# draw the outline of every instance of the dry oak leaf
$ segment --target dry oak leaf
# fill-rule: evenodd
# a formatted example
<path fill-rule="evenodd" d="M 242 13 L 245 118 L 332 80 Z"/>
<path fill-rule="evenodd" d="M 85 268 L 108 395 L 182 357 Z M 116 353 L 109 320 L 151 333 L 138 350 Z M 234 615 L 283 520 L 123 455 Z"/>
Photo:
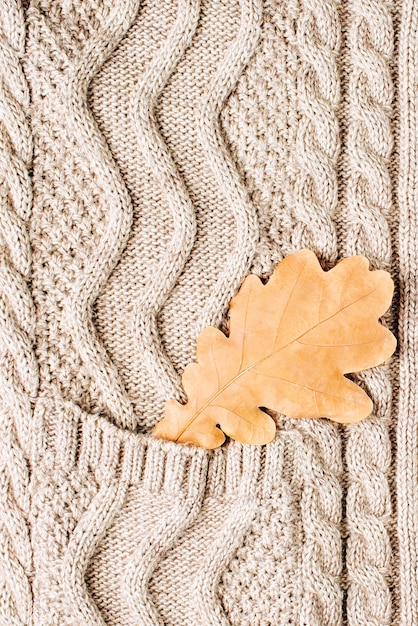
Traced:
<path fill-rule="evenodd" d="M 343 375 L 375 366 L 390 358 L 396 347 L 396 338 L 378 320 L 390 306 L 393 293 L 393 281 L 385 270 L 370 271 L 368 259 L 360 255 L 346 258 L 329 271 L 323 271 L 314 253 L 306 248 L 288 256 L 279 263 L 266 285 L 255 275 L 248 276 L 230 304 L 230 332 L 228 337 L 215 327 L 206 327 L 197 339 L 197 363 L 188 364 L 181 379 L 189 400 L 185 406 L 172 399 L 166 405 L 166 415 L 154 428 L 153 435 L 182 443 L 190 443 L 210 449 L 220 446 L 227 436 L 246 444 L 266 444 L 274 438 L 276 428 L 274 420 L 258 407 L 264 407 L 294 418 L 315 418 L 326 417 L 341 423 L 351 423 L 364 419 L 372 412 L 373 404 L 367 393 Z"/>

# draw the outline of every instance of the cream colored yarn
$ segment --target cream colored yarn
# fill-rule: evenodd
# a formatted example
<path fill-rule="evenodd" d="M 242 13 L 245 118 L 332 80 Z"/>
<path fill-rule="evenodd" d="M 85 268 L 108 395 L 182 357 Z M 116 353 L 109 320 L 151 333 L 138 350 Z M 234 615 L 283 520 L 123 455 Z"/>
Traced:
<path fill-rule="evenodd" d="M 0 1 L 0 70 L 1 76 L 0 109 L 0 367 L 0 619 L 2 624 L 32 624 L 32 596 L 31 592 L 32 558 L 28 521 L 30 514 L 29 465 L 33 436 L 32 402 L 34 402 L 38 386 L 38 369 L 33 350 L 35 319 L 32 298 L 27 283 L 30 276 L 31 254 L 27 228 L 32 202 L 32 192 L 29 171 L 32 159 L 32 137 L 28 121 L 29 109 L 29 91 L 22 68 L 25 46 L 25 26 L 22 8 L 14 2 Z"/>
<path fill-rule="evenodd" d="M 29 0 L 0 0 L 0 625 L 9 626 L 418 626 L 417 301 L 418 0 Z M 180 373 L 194 357 L 197 333 L 209 323 L 228 331 L 227 305 L 248 272 L 267 278 L 281 258 L 305 246 L 315 251 L 326 270 L 346 255 L 365 254 L 373 267 L 390 271 L 397 285 L 394 302 L 384 321 L 398 337 L 398 350 L 390 363 L 354 376 L 374 401 L 374 413 L 361 423 L 343 427 L 327 420 L 295 420 L 278 414 L 276 440 L 265 446 L 244 446 L 231 440 L 214 452 L 164 441 L 150 435 L 169 398 L 185 399 Z"/>

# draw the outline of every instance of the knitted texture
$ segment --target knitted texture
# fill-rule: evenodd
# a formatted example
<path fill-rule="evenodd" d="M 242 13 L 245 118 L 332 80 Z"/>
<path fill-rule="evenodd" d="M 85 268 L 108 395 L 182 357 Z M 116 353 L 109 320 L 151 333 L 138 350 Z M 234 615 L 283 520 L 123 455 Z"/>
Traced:
<path fill-rule="evenodd" d="M 26 626 L 269 626 L 418 626 L 417 315 L 417 278 L 418 0 L 85 0 L 0 0 L 0 624 Z M 168 399 L 187 400 L 180 379 L 186 365 L 195 359 L 196 337 L 207 324 L 228 332 L 228 303 L 250 271 L 267 280 L 282 258 L 304 247 L 314 250 L 325 270 L 353 253 L 367 256 L 372 268 L 389 270 L 396 284 L 394 304 L 382 320 L 398 337 L 398 351 L 390 362 L 351 377 L 373 398 L 373 414 L 362 422 L 343 427 L 329 420 L 294 419 L 276 413 L 277 437 L 264 447 L 230 441 L 213 451 L 154 438 L 151 433 Z"/>
<path fill-rule="evenodd" d="M 0 246 L 0 501 L 0 624 L 30 624 L 32 617 L 32 597 L 30 583 L 32 568 L 32 556 L 28 526 L 30 510 L 29 483 L 29 459 L 31 450 L 32 407 L 38 388 L 38 370 L 33 350 L 35 323 L 33 303 L 27 283 L 30 274 L 31 254 L 27 226 L 32 204 L 32 191 L 29 174 L 32 157 L 32 137 L 27 118 L 29 107 L 29 92 L 22 68 L 25 45 L 25 24 L 21 2 L 7 1 L 0 2 Z"/>
<path fill-rule="evenodd" d="M 416 358 L 417 334 L 416 314 L 417 286 L 417 243 L 414 234 L 418 226 L 416 213 L 417 199 L 417 187 L 415 182 L 417 174 L 417 121 L 418 101 L 416 87 L 418 75 L 418 66 L 415 52 L 418 34 L 418 5 L 408 2 L 402 7 L 399 49 L 399 108 L 401 112 L 399 136 L 399 175 L 398 194 L 400 217 L 399 248 L 400 311 L 399 322 L 399 398 L 397 418 L 397 436 L 398 448 L 396 480 L 398 509 L 397 514 L 399 545 L 399 581 L 402 592 L 399 611 L 402 624 L 413 623 L 417 620 L 418 606 L 418 564 L 417 539 L 418 527 L 417 514 L 418 510 L 417 487 L 417 410 L 416 380 L 417 376 Z"/>
<path fill-rule="evenodd" d="M 373 268 L 391 270 L 391 249 L 390 222 L 393 211 L 392 188 L 389 166 L 393 148 L 393 133 L 391 125 L 393 94 L 391 70 L 394 42 L 392 7 L 387 1 L 365 2 L 356 0 L 348 4 L 348 30 L 346 124 L 346 160 L 345 201 L 342 212 L 344 220 L 340 227 L 342 255 L 366 254 Z M 365 626 L 370 623 L 392 625 L 391 596 L 392 552 L 389 536 L 392 508 L 389 480 L 391 464 L 391 445 L 389 431 L 392 406 L 392 387 L 387 364 L 355 377 L 362 384 L 374 401 L 374 413 L 365 421 L 347 428 L 346 460 L 348 485 L 346 511 L 349 534 L 347 545 L 347 568 L 348 584 L 347 613 L 351 624 Z"/>

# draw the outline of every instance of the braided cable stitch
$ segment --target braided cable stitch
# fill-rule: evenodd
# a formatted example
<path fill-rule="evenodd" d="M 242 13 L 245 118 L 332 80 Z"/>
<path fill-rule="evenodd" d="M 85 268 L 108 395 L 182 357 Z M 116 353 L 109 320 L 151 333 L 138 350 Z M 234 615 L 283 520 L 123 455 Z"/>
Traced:
<path fill-rule="evenodd" d="M 372 267 L 391 270 L 391 240 L 388 219 L 393 208 L 391 181 L 389 168 L 393 145 L 391 123 L 393 92 L 390 62 L 393 56 L 394 38 L 391 3 L 386 0 L 353 0 L 349 3 L 348 62 L 346 185 L 346 204 L 342 213 L 341 246 L 344 255 L 363 254 L 369 258 Z M 348 580 L 347 613 L 350 626 L 387 625 L 392 624 L 390 581 L 392 570 L 392 558 L 389 534 L 392 510 L 389 482 L 391 463 L 391 448 L 389 425 L 391 415 L 392 385 L 387 364 L 358 375 L 374 401 L 374 413 L 366 421 L 347 427 L 346 459 L 348 474 L 348 485 L 346 510 L 349 535 L 347 545 L 347 572 Z"/>
<path fill-rule="evenodd" d="M 32 598 L 30 580 L 32 572 L 32 554 L 29 537 L 28 520 L 30 509 L 29 478 L 29 461 L 31 454 L 32 407 L 38 388 L 38 369 L 33 350 L 35 320 L 33 304 L 27 283 L 30 276 L 31 256 L 27 225 L 32 205 L 32 196 L 29 172 L 32 158 L 32 138 L 28 122 L 29 92 L 22 67 L 25 45 L 25 32 L 24 13 L 20 1 L 1 0 L 0 5 L 0 390 L 0 618 L 1 624 L 25 626 L 32 622 Z"/>
<path fill-rule="evenodd" d="M 340 101 L 340 84 L 337 59 L 341 38 L 338 4 L 335 0 L 302 0 L 300 11 L 296 24 L 295 42 L 300 60 L 297 75 L 297 97 L 299 117 L 296 134 L 296 161 L 298 169 L 294 191 L 294 209 L 295 224 L 292 234 L 292 242 L 295 249 L 309 247 L 314 250 L 318 257 L 330 263 L 336 260 L 336 232 L 333 220 L 338 203 L 337 162 L 340 149 L 339 129 L 337 112 Z"/>
<path fill-rule="evenodd" d="M 296 65 L 296 90 L 298 113 L 294 151 L 295 167 L 292 205 L 294 224 L 290 234 L 292 246 L 289 252 L 305 247 L 311 248 L 326 265 L 333 265 L 337 256 L 336 210 L 338 202 L 337 163 L 340 150 L 339 127 L 337 114 L 340 103 L 340 81 L 337 59 L 341 42 L 341 27 L 339 13 L 339 3 L 333 0 L 302 0 L 300 12 L 295 21 L 295 34 L 288 44 L 295 49 L 298 61 Z M 342 510 L 342 491 L 340 480 L 342 472 L 341 443 L 338 426 L 330 421 L 287 420 L 301 435 L 296 463 L 300 468 L 302 479 L 301 516 L 304 539 L 302 543 L 301 566 L 302 587 L 301 624 L 312 626 L 338 626 L 342 624 L 342 592 L 340 578 L 342 567 L 340 525 Z"/>

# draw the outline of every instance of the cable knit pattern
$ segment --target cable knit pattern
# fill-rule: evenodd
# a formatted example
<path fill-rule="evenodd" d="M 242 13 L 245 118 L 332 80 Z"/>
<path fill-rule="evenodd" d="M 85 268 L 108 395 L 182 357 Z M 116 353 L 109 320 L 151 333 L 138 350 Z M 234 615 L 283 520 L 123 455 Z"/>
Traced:
<path fill-rule="evenodd" d="M 393 133 L 391 127 L 391 118 L 393 91 L 390 62 L 393 56 L 394 35 L 392 22 L 391 3 L 385 0 L 354 0 L 348 4 L 350 24 L 348 32 L 349 46 L 349 68 L 348 89 L 347 166 L 349 174 L 347 178 L 347 219 L 344 241 L 345 255 L 365 254 L 373 266 L 385 269 L 390 268 L 391 256 L 390 233 L 387 219 L 392 209 L 392 194 L 389 164 L 393 147 Z"/>
<path fill-rule="evenodd" d="M 336 256 L 336 229 L 333 220 L 337 204 L 337 174 L 336 167 L 339 150 L 337 110 L 339 103 L 339 86 L 336 56 L 340 40 L 340 28 L 337 6 L 333 3 L 314 5 L 302 3 L 299 11 L 291 4 L 274 3 L 270 8 L 274 22 L 269 24 L 269 11 L 265 15 L 262 43 L 272 56 L 270 30 L 274 23 L 277 51 L 274 63 L 268 58 L 271 74 L 262 74 L 264 80 L 270 79 L 268 87 L 274 94 L 274 89 L 281 95 L 282 103 L 270 116 L 258 107 L 258 91 L 262 79 L 257 71 L 259 66 L 267 62 L 266 56 L 259 52 L 261 60 L 252 60 L 223 114 L 225 130 L 230 133 L 244 174 L 249 180 L 258 209 L 263 219 L 265 197 L 275 189 L 276 180 L 262 178 L 263 188 L 256 178 L 271 170 L 261 166 L 267 158 L 278 168 L 283 167 L 281 174 L 286 183 L 277 201 L 283 203 L 282 212 L 270 228 L 287 237 L 286 254 L 307 245 L 314 250 L 330 265 Z M 301 494 L 302 526 L 305 537 L 302 549 L 303 593 L 301 615 L 302 623 L 337 626 L 342 620 L 342 593 L 339 580 L 342 571 L 340 530 L 342 490 L 339 481 L 342 472 L 340 436 L 337 425 L 330 423 L 315 423 L 305 420 L 288 420 L 299 435 L 298 462 L 303 469 L 303 485 Z M 299 120 L 293 115 L 285 116 L 287 110 L 298 94 Z M 255 132 L 258 126 L 264 130 L 267 116 L 271 136 Z M 285 142 L 284 154 L 277 153 L 275 141 Z M 273 265 L 265 260 L 263 270 L 268 274 Z M 252 122 L 242 130 L 237 124 L 245 124 L 247 114 Z M 318 117 L 318 107 L 327 114 Z M 257 624 L 257 616 L 253 614 L 252 621 Z M 272 207 L 268 207 L 268 215 L 272 214 Z M 240 605 L 239 593 L 235 600 Z"/>
<path fill-rule="evenodd" d="M 29 91 L 21 66 L 25 47 L 25 27 L 23 9 L 20 2 L 3 0 L 0 5 L 0 397 L 0 624 L 22 626 L 30 623 L 32 618 L 32 597 L 30 583 L 32 572 L 32 554 L 29 535 L 28 520 L 30 509 L 29 478 L 29 459 L 31 452 L 32 403 L 38 388 L 38 370 L 32 347 L 35 323 L 32 298 L 27 285 L 30 273 L 31 257 L 27 227 L 32 205 L 32 192 L 29 173 L 32 157 L 32 137 L 28 121 Z"/>
<path fill-rule="evenodd" d="M 293 197 L 294 225 L 290 234 L 293 250 L 305 247 L 313 249 L 326 266 L 330 266 L 336 258 L 336 227 L 334 222 L 337 205 L 337 160 L 340 153 L 337 112 L 340 101 L 340 86 L 337 61 L 341 37 L 338 5 L 332 0 L 328 2 L 302 2 L 293 41 L 299 60 L 297 74 L 298 119 L 295 141 L 295 154 L 296 170 Z M 302 469 L 303 483 L 301 511 L 304 540 L 302 548 L 302 569 L 303 593 L 300 623 L 318 626 L 342 624 L 342 591 L 340 585 L 341 563 L 341 540 L 339 528 L 342 511 L 341 506 L 342 490 L 339 480 L 342 471 L 340 435 L 337 425 L 331 422 L 312 422 L 308 420 L 288 420 L 302 435 L 298 460 Z"/>
<path fill-rule="evenodd" d="M 225 148 L 218 126 L 218 118 L 221 106 L 251 56 L 258 41 L 261 15 L 261 2 L 244 0 L 240 2 L 241 14 L 239 28 L 202 95 L 201 106 L 196 115 L 197 129 L 197 137 L 203 149 L 203 155 L 212 171 L 216 182 L 232 208 L 234 213 L 236 232 L 236 253 L 228 258 L 226 265 L 206 302 L 194 331 L 196 335 L 205 326 L 219 321 L 219 313 L 225 306 L 240 283 L 252 259 L 257 233 L 257 223 L 254 209 L 240 180 L 235 167 Z M 238 502 L 215 542 L 213 557 L 209 558 L 198 577 L 196 592 L 201 609 L 199 615 L 204 624 L 225 622 L 216 593 L 219 576 L 242 533 L 247 529 L 252 519 L 252 515 L 248 516 L 249 502 L 248 496 L 245 501 L 247 510 L 244 516 Z M 161 538 L 154 532 L 147 542 L 155 543 L 156 538 L 164 545 L 164 536 L 173 541 L 171 526 L 165 525 L 164 532 L 160 532 Z M 194 518 L 185 507 L 185 511 L 173 519 L 173 523 L 177 529 L 180 521 L 183 526 Z M 145 605 L 146 612 L 139 610 L 138 614 L 147 623 L 152 624 L 157 623 L 157 614 L 152 615 L 152 607 L 147 610 Z M 144 575 L 150 577 L 152 569 L 148 567 L 148 573 Z M 137 606 L 142 607 L 141 602 L 137 599 Z M 151 615 L 150 619 L 146 618 L 146 613 Z M 141 569 L 137 566 L 138 577 Z"/>
<path fill-rule="evenodd" d="M 220 625 L 228 626 L 229 620 L 225 615 L 218 597 L 218 585 L 220 576 L 234 552 L 241 543 L 257 511 L 258 501 L 256 491 L 256 483 L 259 471 L 253 472 L 249 471 L 249 467 L 259 467 L 261 454 L 260 447 L 247 447 L 243 449 L 242 468 L 242 480 L 239 485 L 237 497 L 237 505 L 232 509 L 231 514 L 226 520 L 222 527 L 222 532 L 217 535 L 216 539 L 208 549 L 202 562 L 196 585 L 197 599 L 199 606 L 202 623 L 214 626 Z"/>
<path fill-rule="evenodd" d="M 393 147 L 393 136 L 391 128 L 391 111 L 393 95 L 390 61 L 393 55 L 393 32 L 391 6 L 386 0 L 356 1 L 349 3 L 347 124 L 346 181 L 346 206 L 342 213 L 341 229 L 342 251 L 344 255 L 365 254 L 375 268 L 389 269 L 391 261 L 391 245 L 389 217 L 393 206 L 389 164 Z M 391 465 L 391 445 L 389 432 L 392 392 L 388 366 L 383 365 L 358 376 L 374 401 L 374 414 L 367 421 L 347 428 L 346 462 L 348 471 L 347 518 L 349 536 L 347 546 L 347 565 L 348 585 L 347 612 L 350 626 L 392 625 L 390 588 L 392 571 L 390 533 L 392 508 L 389 484 L 389 473 Z"/>
<path fill-rule="evenodd" d="M 40 432 L 53 417 L 60 419 L 60 434 L 55 441 L 54 450 L 48 450 L 38 462 L 38 470 L 34 482 L 35 492 L 31 524 L 37 542 L 34 561 L 37 573 L 34 585 L 35 604 L 34 619 L 36 624 L 58 624 L 103 625 L 103 620 L 87 589 L 84 575 L 90 558 L 102 536 L 123 502 L 131 477 L 131 473 L 136 467 L 136 454 L 130 438 L 124 442 L 105 420 L 101 420 L 102 427 L 73 404 L 48 398 L 37 403 L 37 425 Z M 45 536 L 46 528 L 50 532 Z"/>
<path fill-rule="evenodd" d="M 102 411 L 121 425 L 132 428 L 134 421 L 131 403 L 120 383 L 118 375 L 101 344 L 97 341 L 91 319 L 91 308 L 103 283 L 113 268 L 129 233 L 132 218 L 129 198 L 111 157 L 86 106 L 86 94 L 91 79 L 126 31 L 136 14 L 139 2 L 133 0 L 84 3 L 48 2 L 39 0 L 31 5 L 30 14 L 31 29 L 27 60 L 27 69 L 33 92 L 33 126 L 36 131 L 35 160 L 42 150 L 43 160 L 38 159 L 34 174 L 35 189 L 34 216 L 31 236 L 35 248 L 33 289 L 38 311 L 39 346 L 38 353 L 43 373 L 41 383 L 56 386 L 64 396 L 96 411 Z M 53 288 L 47 296 L 44 284 L 54 280 Z M 68 214 L 62 209 L 69 205 L 74 213 Z M 61 167 L 49 168 L 48 162 L 58 163 Z M 56 321 L 45 328 L 48 318 Z M 53 142 L 55 136 L 60 136 L 60 143 Z"/>
<path fill-rule="evenodd" d="M 33 458 L 37 464 L 33 477 L 34 502 L 31 521 L 34 534 L 36 578 L 34 585 L 36 623 L 55 624 L 57 614 L 61 623 L 81 623 L 101 622 L 98 613 L 85 591 L 84 571 L 90 555 L 123 496 L 123 489 L 114 478 L 109 483 L 107 476 L 95 477 L 85 466 L 72 471 L 60 457 L 73 458 L 77 450 L 71 449 L 68 429 L 72 433 L 74 410 L 70 401 L 62 415 L 62 397 L 106 414 L 122 426 L 133 427 L 132 408 L 116 372 L 95 336 L 91 321 L 91 306 L 103 281 L 111 270 L 129 233 L 131 218 L 129 199 L 106 147 L 86 106 L 86 93 L 91 78 L 129 27 L 138 7 L 135 2 L 67 3 L 35 1 L 29 9 L 29 34 L 26 66 L 32 89 L 32 120 L 35 141 L 34 200 L 31 238 L 34 249 L 33 290 L 37 311 L 37 353 L 40 365 L 41 381 L 34 422 L 37 428 Z M 55 533 L 54 540 L 44 542 L 44 528 Z M 54 522 L 67 508 L 71 513 Z M 93 508 L 93 517 L 87 510 L 90 503 Z"/>
<path fill-rule="evenodd" d="M 132 463 L 129 446 L 127 447 L 120 470 L 120 476 L 115 475 L 118 464 L 119 442 L 109 437 L 104 432 L 103 445 L 105 462 L 97 473 L 97 477 L 100 481 L 100 486 L 85 512 L 83 513 L 74 529 L 63 560 L 63 582 L 67 598 L 71 604 L 72 610 L 77 617 L 77 623 L 89 625 L 93 623 L 104 625 L 101 615 L 88 592 L 85 581 L 85 575 L 89 560 L 106 529 L 123 502 L 128 485 L 125 476 L 129 470 Z"/>
<path fill-rule="evenodd" d="M 342 591 L 340 585 L 341 567 L 342 569 L 340 523 L 342 514 L 341 505 L 342 491 L 340 481 L 342 473 L 341 446 L 337 425 L 326 422 L 315 423 L 309 420 L 301 420 L 298 429 L 303 437 L 297 450 L 295 463 L 299 466 L 303 482 L 303 488 L 301 496 L 301 518 L 304 537 L 302 548 L 302 562 L 301 571 L 303 592 L 300 617 L 301 623 L 318 626 L 336 624 L 342 624 Z"/>
<path fill-rule="evenodd" d="M 277 88 L 285 89 L 284 103 L 297 103 L 298 119 L 290 116 L 283 123 L 288 152 L 283 158 L 294 162 L 283 171 L 283 177 L 287 180 L 281 200 L 284 205 L 283 215 L 276 219 L 282 223 L 275 229 L 287 238 L 286 253 L 306 246 L 310 247 L 329 265 L 336 257 L 336 229 L 333 220 L 337 205 L 337 161 L 339 150 L 337 111 L 339 104 L 339 83 L 336 59 L 340 41 L 340 27 L 337 5 L 333 3 L 301 3 L 298 13 L 292 3 L 283 6 L 287 16 L 283 19 L 276 5 L 274 24 L 283 37 L 277 44 L 280 55 L 280 41 L 285 44 L 288 51 L 275 63 L 286 77 Z M 290 424 L 302 435 L 299 439 L 298 460 L 304 472 L 301 500 L 303 529 L 305 538 L 302 550 L 303 596 L 300 619 L 307 624 L 340 624 L 342 617 L 342 593 L 339 582 L 341 571 L 341 541 L 338 528 L 341 518 L 341 502 L 342 492 L 339 480 L 342 471 L 340 436 L 336 424 L 289 420 Z M 247 176 L 255 176 L 262 160 L 254 161 L 252 134 L 241 134 L 240 159 Z M 242 91 L 258 78 L 251 64 L 246 72 Z M 280 129 L 280 108 L 270 126 L 273 137 Z M 249 105 L 245 100 L 241 108 L 252 113 L 257 110 L 255 104 Z M 268 155 L 269 146 L 264 135 L 258 141 Z M 238 94 L 228 103 L 230 112 L 237 105 Z M 277 83 L 283 77 L 279 74 L 274 76 Z M 272 265 L 262 268 L 268 272 Z M 289 221 L 289 207 L 293 215 Z M 259 200 L 260 196 L 253 194 L 254 199 Z M 264 39 L 267 48 L 269 39 Z"/>
<path fill-rule="evenodd" d="M 338 202 L 336 165 L 339 152 L 339 131 L 337 113 L 340 100 L 340 87 L 337 62 L 341 36 L 337 2 L 333 0 L 301 0 L 301 13 L 296 24 L 296 45 L 300 61 L 297 77 L 297 92 L 299 117 L 296 138 L 296 160 L 299 171 L 295 182 L 294 201 L 294 213 L 296 223 L 291 234 L 294 247 L 312 247 L 319 257 L 331 264 L 336 258 L 336 234 L 333 219 Z"/>
<path fill-rule="evenodd" d="M 179 4 L 177 17 L 165 43 L 159 50 L 139 85 L 134 101 L 132 114 L 139 142 L 143 141 L 145 145 L 145 159 L 151 171 L 156 171 L 158 181 L 167 197 L 167 202 L 173 214 L 174 233 L 161 261 L 155 267 L 154 282 L 143 291 L 143 297 L 136 302 L 134 329 L 134 335 L 140 339 L 143 347 L 143 355 L 150 378 L 157 379 L 160 384 L 160 391 L 164 399 L 182 396 L 179 377 L 172 364 L 163 352 L 157 326 L 157 315 L 181 272 L 193 246 L 196 227 L 195 215 L 192 204 L 170 154 L 159 133 L 154 111 L 156 102 L 170 74 L 188 46 L 196 29 L 200 6 L 198 0 L 188 0 Z"/>
<path fill-rule="evenodd" d="M 288 31 L 294 29 L 294 20 L 297 13 L 296 2 L 268 0 L 264 5 L 262 32 L 260 44 L 220 114 L 222 129 L 227 138 L 230 150 L 257 210 L 260 234 L 251 269 L 253 273 L 268 275 L 284 253 L 285 242 L 281 241 L 279 230 L 289 228 L 289 224 L 282 224 L 290 219 L 289 182 L 292 178 L 291 151 L 295 129 L 294 117 L 296 108 L 294 100 L 296 91 L 295 72 L 291 68 Z"/>
<path fill-rule="evenodd" d="M 22 626 L 219 626 L 418 626 L 418 483 L 416 406 L 417 142 L 417 0 L 241 0 L 27 0 L 0 0 L 0 624 Z M 150 434 L 168 399 L 186 400 L 180 374 L 195 357 L 196 339 L 202 327 L 213 324 L 228 333 L 228 303 L 249 271 L 267 279 L 280 259 L 304 246 L 313 250 L 327 271 L 341 258 L 360 252 L 398 281 L 393 308 L 382 320 L 396 332 L 399 311 L 399 359 L 368 371 L 352 376 L 373 399 L 374 413 L 358 425 L 340 426 L 326 419 L 295 419 L 273 413 L 278 432 L 270 445 L 252 446 L 229 440 L 215 451 L 158 439 Z M 392 408 L 397 410 L 397 430 L 393 429 Z"/>

